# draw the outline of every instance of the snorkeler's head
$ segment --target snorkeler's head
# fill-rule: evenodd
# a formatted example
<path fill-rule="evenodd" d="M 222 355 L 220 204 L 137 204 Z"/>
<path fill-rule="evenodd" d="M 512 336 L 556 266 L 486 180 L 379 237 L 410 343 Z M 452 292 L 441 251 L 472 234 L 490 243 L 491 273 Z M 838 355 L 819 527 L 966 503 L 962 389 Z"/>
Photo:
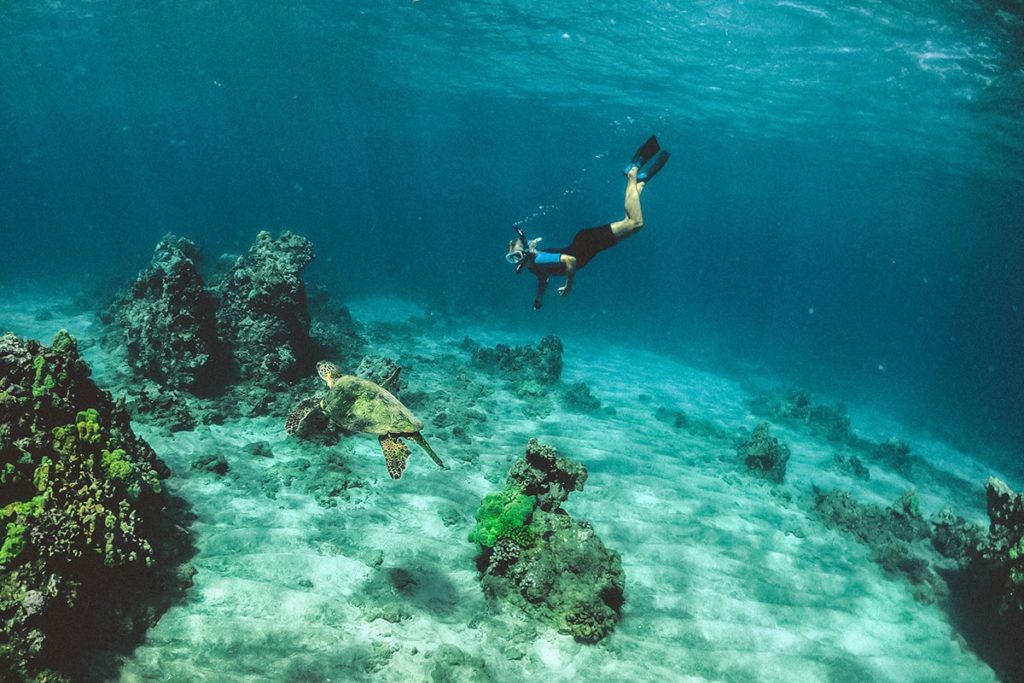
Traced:
<path fill-rule="evenodd" d="M 510 240 L 507 253 L 505 258 L 507 262 L 513 265 L 519 265 L 525 257 L 527 247 L 525 242 L 519 238 Z"/>

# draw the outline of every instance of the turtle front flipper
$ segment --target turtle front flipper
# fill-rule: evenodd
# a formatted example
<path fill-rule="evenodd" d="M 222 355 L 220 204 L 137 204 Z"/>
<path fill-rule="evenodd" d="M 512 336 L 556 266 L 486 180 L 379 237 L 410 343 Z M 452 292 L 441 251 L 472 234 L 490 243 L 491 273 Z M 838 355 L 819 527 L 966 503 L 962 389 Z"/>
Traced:
<path fill-rule="evenodd" d="M 299 429 L 302 423 L 310 413 L 318 407 L 319 401 L 315 398 L 307 398 L 300 402 L 287 417 L 285 428 L 288 434 L 295 434 Z"/>
<path fill-rule="evenodd" d="M 408 437 L 417 443 L 431 458 L 441 469 L 448 469 L 442 460 L 436 454 L 429 445 L 423 436 L 418 432 L 408 434 Z"/>
<path fill-rule="evenodd" d="M 394 479 L 400 479 L 406 467 L 410 452 L 408 448 L 398 437 L 386 434 L 379 436 L 379 441 L 385 460 L 389 475 Z"/>

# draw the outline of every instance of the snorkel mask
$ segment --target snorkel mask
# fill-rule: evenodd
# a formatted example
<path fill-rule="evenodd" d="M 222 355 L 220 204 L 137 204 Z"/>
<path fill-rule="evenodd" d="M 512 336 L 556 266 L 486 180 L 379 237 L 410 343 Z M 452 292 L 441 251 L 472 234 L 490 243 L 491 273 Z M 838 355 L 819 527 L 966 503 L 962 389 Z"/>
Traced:
<path fill-rule="evenodd" d="M 516 266 L 516 272 L 520 273 L 527 263 L 526 255 L 529 243 L 522 230 L 517 226 L 513 226 L 518 236 L 516 240 L 511 241 L 509 247 L 509 251 L 506 255 L 506 261 L 511 264 Z"/>

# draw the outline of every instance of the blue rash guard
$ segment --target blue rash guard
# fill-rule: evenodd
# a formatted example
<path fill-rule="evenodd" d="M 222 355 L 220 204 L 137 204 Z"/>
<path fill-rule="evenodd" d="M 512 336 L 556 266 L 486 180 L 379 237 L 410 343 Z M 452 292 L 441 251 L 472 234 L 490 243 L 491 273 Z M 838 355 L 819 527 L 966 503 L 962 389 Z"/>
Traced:
<path fill-rule="evenodd" d="M 537 270 L 549 275 L 564 273 L 565 269 L 561 261 L 561 253 L 557 252 L 539 251 L 534 255 L 532 266 Z"/>

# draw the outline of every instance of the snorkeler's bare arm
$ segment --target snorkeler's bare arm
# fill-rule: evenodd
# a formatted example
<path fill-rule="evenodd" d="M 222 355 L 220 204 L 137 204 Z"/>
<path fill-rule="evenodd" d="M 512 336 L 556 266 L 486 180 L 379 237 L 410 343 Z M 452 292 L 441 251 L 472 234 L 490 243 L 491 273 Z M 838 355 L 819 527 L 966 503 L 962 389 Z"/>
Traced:
<path fill-rule="evenodd" d="M 548 279 L 546 275 L 537 274 L 538 282 L 538 287 L 535 299 L 533 303 L 533 308 L 536 310 L 540 310 L 542 303 L 542 299 L 546 289 Z"/>
<path fill-rule="evenodd" d="M 566 270 L 566 280 L 565 285 L 559 288 L 558 291 L 560 296 L 567 296 L 571 291 L 574 278 L 577 267 L 577 260 L 574 256 L 562 254 L 561 261 L 564 265 Z"/>

